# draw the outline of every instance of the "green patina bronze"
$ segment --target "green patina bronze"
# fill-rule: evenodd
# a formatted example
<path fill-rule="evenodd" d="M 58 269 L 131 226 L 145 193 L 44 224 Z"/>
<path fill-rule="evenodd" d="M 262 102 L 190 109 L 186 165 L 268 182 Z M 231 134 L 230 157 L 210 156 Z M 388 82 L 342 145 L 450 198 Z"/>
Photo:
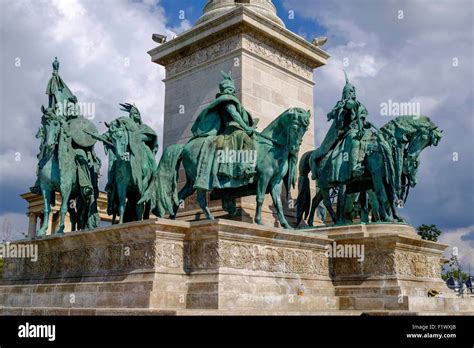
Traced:
<path fill-rule="evenodd" d="M 54 203 L 55 191 L 60 192 L 62 199 L 60 210 L 60 224 L 57 233 L 64 233 L 65 215 L 69 210 L 72 230 L 81 229 L 91 229 L 99 226 L 100 221 L 97 209 L 98 185 L 98 175 L 100 167 L 100 161 L 95 154 L 93 147 L 96 141 L 87 132 L 97 132 L 94 124 L 82 116 L 75 97 L 59 75 L 59 64 L 57 57 L 53 63 L 53 72 L 46 91 L 49 101 L 48 108 L 41 108 L 43 114 L 40 128 L 36 136 L 41 140 L 38 157 L 37 178 L 35 185 L 30 189 L 32 193 L 42 194 L 44 201 L 44 214 L 41 228 L 37 232 L 38 237 L 44 235 L 48 228 L 48 224 L 51 207 Z"/>
<path fill-rule="evenodd" d="M 107 211 L 114 223 L 118 214 L 120 223 L 148 218 L 151 209 L 159 218 L 169 214 L 174 219 L 181 202 L 196 191 L 198 203 L 208 219 L 213 219 L 206 200 L 206 192 L 211 192 L 211 199 L 221 199 L 223 209 L 233 216 L 239 214 L 236 205 L 236 198 L 255 194 L 257 198 L 256 222 L 261 224 L 261 211 L 265 194 L 270 192 L 281 226 L 290 228 L 284 215 L 280 196 L 283 182 L 288 193 L 296 181 L 297 157 L 301 142 L 310 122 L 310 112 L 300 108 L 289 108 L 260 133 L 255 130 L 257 122 L 236 97 L 234 83 L 230 75 L 222 72 L 223 78 L 215 99 L 200 113 L 191 129 L 193 137 L 185 144 L 175 144 L 165 150 L 159 165 L 154 161 L 158 149 L 156 133 L 142 121 L 138 108 L 130 104 L 121 104 L 122 110 L 128 112 L 128 117 L 119 117 L 107 125 L 108 131 L 100 135 L 92 122 L 82 116 L 76 98 L 59 75 L 59 63 L 57 57 L 53 63 L 53 73 L 46 90 L 49 102 L 47 108 L 42 107 L 41 126 L 36 136 L 41 142 L 38 158 L 37 181 L 30 191 L 44 195 L 44 219 L 38 235 L 45 235 L 55 191 L 61 192 L 62 199 L 60 225 L 57 233 L 63 233 L 65 213 L 69 211 L 73 230 L 96 228 L 100 223 L 97 210 L 99 161 L 94 152 L 96 140 L 102 141 L 109 159 L 106 190 L 108 197 Z M 297 219 L 299 224 L 304 214 L 311 226 L 317 207 L 322 202 L 335 223 L 347 223 L 358 217 L 366 223 L 371 209 L 372 221 L 403 221 L 395 207 L 406 202 L 410 187 L 416 186 L 420 152 L 428 146 L 436 146 L 441 138 L 441 131 L 426 116 L 400 116 L 387 123 L 379 130 L 367 120 L 367 108 L 357 99 L 355 87 L 349 83 L 347 76 L 341 99 L 327 115 L 332 124 L 320 148 L 303 155 L 299 165 Z M 179 169 L 182 163 L 186 174 L 186 185 L 178 192 L 177 186 Z M 319 191 L 311 202 L 308 174 L 317 181 Z M 337 212 L 332 209 L 331 198 L 337 194 Z M 318 215 L 324 219 L 325 209 L 318 208 Z"/>
<path fill-rule="evenodd" d="M 360 216 L 363 222 L 368 222 L 369 205 L 372 211 L 372 221 L 390 222 L 403 220 L 397 213 L 396 206 L 405 202 L 408 196 L 409 188 L 416 185 L 419 162 L 418 158 L 422 150 L 431 145 L 436 146 L 441 138 L 441 130 L 426 116 L 400 116 L 390 121 L 379 130 L 367 121 L 367 108 L 357 100 L 355 87 L 349 83 L 346 74 L 346 84 L 343 90 L 342 97 L 328 115 L 328 120 L 334 120 L 320 148 L 306 153 L 302 156 L 299 167 L 299 193 L 297 203 L 297 221 L 300 222 L 304 214 L 308 219 L 308 224 L 312 226 L 316 208 L 322 200 L 334 223 L 350 223 L 354 217 Z M 318 192 L 311 202 L 308 175 L 310 171 L 317 182 Z M 330 198 L 330 189 L 337 189 L 337 213 L 333 210 Z"/>
<path fill-rule="evenodd" d="M 151 179 L 157 167 L 155 157 L 158 150 L 157 136 L 154 130 L 142 122 L 141 115 L 137 107 L 129 103 L 121 104 L 122 110 L 129 113 L 129 117 L 120 117 L 105 126 L 109 127 L 106 133 L 100 135 L 90 132 L 89 134 L 104 143 L 105 151 L 109 158 L 108 173 L 108 181 L 105 189 L 107 193 L 108 200 L 107 213 L 113 216 L 111 223 L 115 223 L 116 215 L 119 215 L 119 223 L 148 219 L 149 211 L 144 203 L 138 203 L 143 194 L 151 183 Z"/>
<path fill-rule="evenodd" d="M 199 115 L 192 128 L 193 137 L 185 144 L 172 145 L 165 150 L 150 186 L 141 202 L 150 201 L 154 213 L 161 218 L 168 213 L 173 217 L 176 215 L 180 202 L 197 190 L 197 201 L 208 219 L 213 219 L 206 200 L 206 192 L 211 191 L 211 199 L 222 199 L 223 209 L 232 215 L 238 215 L 235 198 L 256 194 L 257 200 L 256 222 L 261 224 L 261 211 L 265 194 L 270 192 L 281 225 L 286 228 L 290 227 L 284 216 L 280 195 L 283 181 L 289 191 L 290 186 L 294 186 L 296 178 L 297 157 L 301 142 L 310 122 L 310 113 L 300 108 L 290 108 L 277 117 L 273 122 L 260 133 L 255 130 L 256 122 L 241 104 L 235 95 L 235 88 L 232 78 L 227 74 L 222 72 L 224 78 L 219 86 L 220 90 L 215 99 Z M 179 167 L 182 162 L 186 173 L 186 184 L 178 193 L 177 186 Z"/>

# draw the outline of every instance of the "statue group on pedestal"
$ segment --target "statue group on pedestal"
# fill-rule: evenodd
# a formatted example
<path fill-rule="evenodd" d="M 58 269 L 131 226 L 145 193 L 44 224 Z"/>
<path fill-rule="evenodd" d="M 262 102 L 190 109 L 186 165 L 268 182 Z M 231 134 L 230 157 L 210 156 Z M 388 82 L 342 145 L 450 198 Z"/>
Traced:
<path fill-rule="evenodd" d="M 38 158 L 37 182 L 30 190 L 44 197 L 44 219 L 37 235 L 45 235 L 56 190 L 61 194 L 62 200 L 58 233 L 64 233 L 65 215 L 69 212 L 73 230 L 96 228 L 101 224 L 97 208 L 99 171 L 101 164 L 94 151 L 96 140 L 101 141 L 108 156 L 107 213 L 112 216 L 113 223 L 119 223 L 147 219 L 152 211 L 157 217 L 175 217 L 181 201 L 196 192 L 198 202 L 208 219 L 214 218 L 207 204 L 206 194 L 210 191 L 212 199 L 221 199 L 223 209 L 231 215 L 237 215 L 236 198 L 256 194 L 257 207 L 255 221 L 261 223 L 262 204 L 266 193 L 270 193 L 280 224 L 286 228 L 291 228 L 285 216 L 281 200 L 282 184 L 286 187 L 287 195 L 295 184 L 299 167 L 297 210 L 296 215 L 298 225 L 304 216 L 311 227 L 317 207 L 322 202 L 335 223 L 347 223 L 359 216 L 362 222 L 375 221 L 404 221 L 397 213 L 396 206 L 407 199 L 409 188 L 416 185 L 420 151 L 431 145 L 436 146 L 441 138 L 441 131 L 425 116 L 399 116 L 378 129 L 367 120 L 368 112 L 365 106 L 357 100 L 355 87 L 346 80 L 341 99 L 327 115 L 332 124 L 320 147 L 303 155 L 298 166 L 298 154 L 303 137 L 310 123 L 310 112 L 300 108 L 289 108 L 277 117 L 261 133 L 256 130 L 258 120 L 253 118 L 236 96 L 236 89 L 231 76 L 221 71 L 223 78 L 215 99 L 200 113 L 192 127 L 192 136 L 186 144 L 175 144 L 166 148 L 159 163 L 155 159 L 158 149 L 157 133 L 144 123 L 137 107 L 129 103 L 119 104 L 129 117 L 120 117 L 107 124 L 107 132 L 99 134 L 95 125 L 81 114 L 77 99 L 59 75 L 59 61 L 53 61 L 53 74 L 47 86 L 48 108 L 41 107 L 43 115 L 37 137 L 41 142 Z M 186 184 L 178 193 L 178 177 L 181 164 L 186 174 Z M 311 200 L 309 174 L 317 183 L 317 194 Z M 337 208 L 334 212 L 330 192 L 337 192 Z"/>

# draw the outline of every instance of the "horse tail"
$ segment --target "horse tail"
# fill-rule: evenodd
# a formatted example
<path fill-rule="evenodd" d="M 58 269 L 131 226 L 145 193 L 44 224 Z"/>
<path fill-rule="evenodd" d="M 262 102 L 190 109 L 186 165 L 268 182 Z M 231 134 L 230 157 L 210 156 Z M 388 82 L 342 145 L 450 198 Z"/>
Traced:
<path fill-rule="evenodd" d="M 298 226 L 304 216 L 305 220 L 308 216 L 311 204 L 311 200 L 310 181 L 308 176 L 311 170 L 310 163 L 310 158 L 313 151 L 309 151 L 304 154 L 301 158 L 299 164 L 298 192 L 296 204 L 297 210 L 297 224 Z"/>
<path fill-rule="evenodd" d="M 163 218 L 166 213 L 174 215 L 175 209 L 179 206 L 178 191 L 178 186 L 179 168 L 181 163 L 184 144 L 175 144 L 166 148 L 161 158 L 157 168 L 148 187 L 139 202 L 139 203 L 150 202 L 150 208 L 155 215 Z"/>

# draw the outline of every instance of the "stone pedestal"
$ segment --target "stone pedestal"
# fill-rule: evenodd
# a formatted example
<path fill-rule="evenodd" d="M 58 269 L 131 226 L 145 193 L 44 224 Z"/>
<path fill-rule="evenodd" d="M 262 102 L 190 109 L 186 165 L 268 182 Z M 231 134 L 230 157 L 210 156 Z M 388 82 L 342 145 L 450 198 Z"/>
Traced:
<path fill-rule="evenodd" d="M 28 202 L 27 214 L 29 221 L 27 234 L 28 238 L 32 238 L 36 235 L 36 231 L 41 227 L 42 223 L 44 207 L 44 201 L 43 196 L 28 192 L 19 196 Z M 55 192 L 55 204 L 51 208 L 48 227 L 45 235 L 51 235 L 58 229 L 60 221 L 60 208 L 62 200 L 61 196 L 59 192 Z M 107 214 L 107 196 L 106 192 L 100 191 L 99 193 L 97 205 L 100 221 L 102 222 L 111 223 L 112 217 Z M 67 213 L 65 219 L 65 233 L 71 232 L 71 223 L 69 213 Z"/>
<path fill-rule="evenodd" d="M 464 301 L 456 297 L 455 293 L 449 290 L 441 278 L 442 254 L 447 245 L 420 239 L 413 227 L 403 224 L 383 224 L 355 225 L 344 227 L 322 228 L 324 235 L 342 247 L 364 245 L 364 258 L 361 263 L 355 258 L 333 258 L 333 282 L 340 301 L 340 309 L 371 310 L 407 310 L 415 312 L 432 311 L 442 311 L 474 310 L 474 299 Z M 428 290 L 436 290 L 443 294 L 437 298 L 428 298 Z"/>
<path fill-rule="evenodd" d="M 301 231 L 291 231 L 226 220 L 189 222 L 158 219 L 111 226 L 87 232 L 75 232 L 60 236 L 49 236 L 35 240 L 18 242 L 14 245 L 36 245 L 39 251 L 38 260 L 8 258 L 4 260 L 3 275 L 0 281 L 0 314 L 56 314 L 65 315 L 88 314 L 330 314 L 392 313 L 437 314 L 474 314 L 474 298 L 458 298 L 442 283 L 440 261 L 445 245 L 421 240 L 415 235 L 412 227 L 392 224 L 357 225 L 342 227 L 327 227 Z M 334 243 L 341 245 L 364 245 L 364 259 L 361 263 L 355 258 L 330 258 L 326 252 Z M 427 292 L 431 289 L 442 291 L 442 297 L 430 298 Z"/>
<path fill-rule="evenodd" d="M 153 62 L 166 67 L 163 147 L 173 144 L 186 142 L 191 136 L 190 129 L 202 109 L 215 98 L 222 77 L 220 71 L 230 72 L 236 84 L 237 96 L 245 107 L 255 118 L 259 118 L 258 130 L 262 130 L 279 115 L 290 107 L 301 107 L 307 110 L 313 110 L 313 70 L 327 63 L 328 54 L 285 28 L 270 1 L 252 1 L 247 2 L 221 1 L 210 1 L 205 10 L 205 14 L 192 29 L 148 52 Z M 183 219 L 192 220 L 202 215 L 194 194 L 185 203 L 178 216 Z M 255 197 L 246 197 L 238 200 L 238 207 L 245 209 L 241 221 L 252 221 L 255 209 Z M 314 148 L 313 122 L 303 140 L 300 155 Z M 271 200 L 268 196 L 263 211 L 263 218 L 269 225 L 276 225 Z M 220 208 L 220 202 L 209 202 L 214 214 L 223 217 L 226 213 Z M 289 215 L 295 214 L 291 204 L 287 204 Z M 182 172 L 180 178 L 180 187 L 184 184 L 185 176 Z"/>
<path fill-rule="evenodd" d="M 329 261 L 325 255 L 325 246 L 331 242 L 324 236 L 319 236 L 305 232 L 293 232 L 230 221 L 222 220 L 216 223 L 202 222 L 194 223 L 186 237 L 187 245 L 186 253 L 189 261 L 187 265 L 190 276 L 188 287 L 188 308 L 210 308 L 228 310 L 246 310 L 303 311 L 337 309 L 338 305 L 330 277 Z"/>

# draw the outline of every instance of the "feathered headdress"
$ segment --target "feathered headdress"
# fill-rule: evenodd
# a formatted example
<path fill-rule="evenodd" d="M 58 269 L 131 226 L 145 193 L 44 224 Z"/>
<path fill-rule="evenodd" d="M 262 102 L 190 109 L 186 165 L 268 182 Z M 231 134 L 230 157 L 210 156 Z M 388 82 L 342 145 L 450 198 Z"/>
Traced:
<path fill-rule="evenodd" d="M 224 79 L 220 82 L 219 87 L 220 92 L 222 93 L 225 89 L 229 88 L 233 88 L 235 91 L 235 85 L 230 73 L 229 71 L 229 74 L 223 71 L 221 71 L 221 75 L 222 75 Z"/>
<path fill-rule="evenodd" d="M 342 94 L 344 99 L 348 93 L 354 91 L 355 89 L 355 88 L 349 81 L 347 74 L 345 70 L 343 70 L 345 77 L 346 85 L 345 83 Z"/>

